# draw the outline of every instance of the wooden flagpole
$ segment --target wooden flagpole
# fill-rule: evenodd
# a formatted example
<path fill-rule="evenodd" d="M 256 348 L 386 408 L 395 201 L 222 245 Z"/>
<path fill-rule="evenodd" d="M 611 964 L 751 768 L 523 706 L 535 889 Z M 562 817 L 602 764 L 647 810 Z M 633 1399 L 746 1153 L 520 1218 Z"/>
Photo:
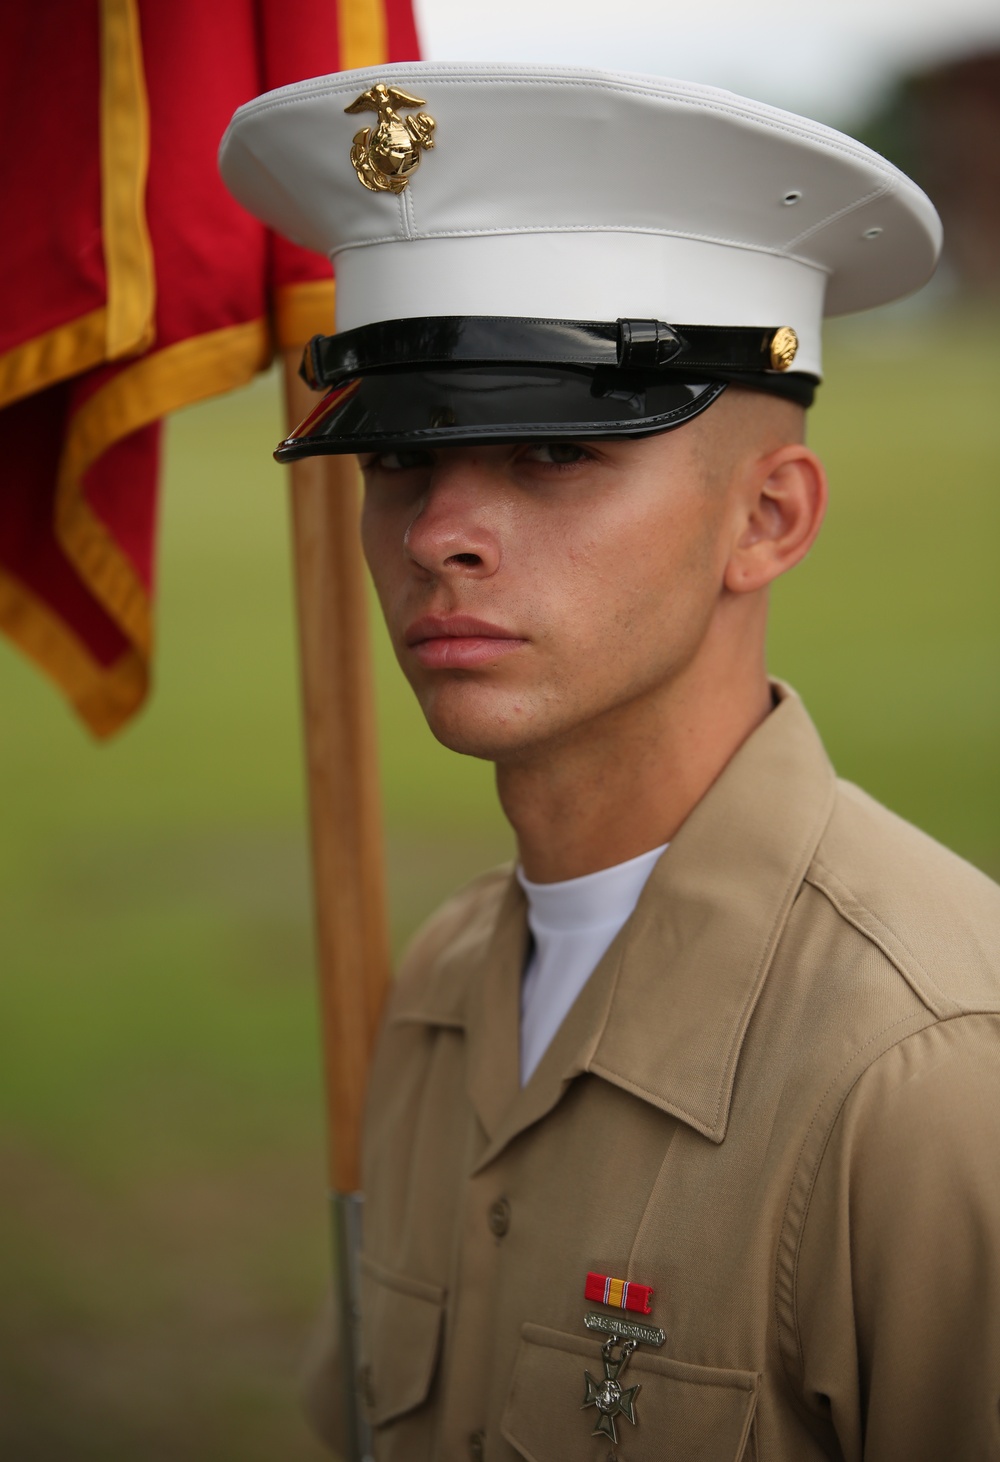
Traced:
<path fill-rule="evenodd" d="M 310 822 L 327 1118 L 328 1168 L 335 1213 L 336 1268 L 340 1291 L 342 1356 L 351 1462 L 370 1456 L 371 1440 L 357 1401 L 357 1268 L 361 1219 L 360 1131 L 363 1101 L 372 1048 L 388 985 L 389 954 L 377 760 L 377 746 L 364 571 L 358 533 L 359 483 L 354 457 L 315 456 L 291 465 L 291 508 Z M 315 406 L 316 396 L 297 376 L 300 352 L 287 352 L 284 369 L 287 418 L 292 427 Z"/>

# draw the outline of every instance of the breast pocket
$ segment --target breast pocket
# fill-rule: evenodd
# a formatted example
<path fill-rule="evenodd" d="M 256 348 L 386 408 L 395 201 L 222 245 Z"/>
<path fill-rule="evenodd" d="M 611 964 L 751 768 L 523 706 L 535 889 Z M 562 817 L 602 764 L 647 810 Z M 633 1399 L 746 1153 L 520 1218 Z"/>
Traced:
<path fill-rule="evenodd" d="M 439 1287 L 389 1269 L 363 1256 L 361 1260 L 361 1388 L 367 1415 L 375 1431 L 375 1453 L 380 1462 L 420 1462 L 431 1455 L 430 1419 L 425 1404 L 431 1392 L 439 1354 L 446 1291 Z"/>
<path fill-rule="evenodd" d="M 639 1388 L 612 1417 L 623 1462 L 741 1462 L 750 1462 L 759 1377 L 752 1372 L 694 1366 L 640 1347 L 620 1375 L 620 1389 Z M 603 1462 L 611 1447 L 607 1438 L 591 1435 L 603 1412 L 594 1404 L 582 1405 L 593 1388 L 584 1382 L 587 1370 L 598 1387 L 604 1379 L 600 1342 L 532 1324 L 524 1324 L 513 1380 L 502 1422 L 503 1435 L 528 1462 Z M 614 1389 L 601 1396 L 607 1410 L 616 1405 Z"/>

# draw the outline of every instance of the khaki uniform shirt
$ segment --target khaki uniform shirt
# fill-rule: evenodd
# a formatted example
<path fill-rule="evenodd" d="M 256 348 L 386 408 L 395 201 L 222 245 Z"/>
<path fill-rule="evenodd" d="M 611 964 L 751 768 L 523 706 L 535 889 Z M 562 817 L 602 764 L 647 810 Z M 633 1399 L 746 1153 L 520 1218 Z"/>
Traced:
<path fill-rule="evenodd" d="M 519 990 L 527 939 L 523 896 L 509 870 L 489 874 L 444 907 L 418 939 L 399 977 L 376 1057 L 367 1112 L 362 1326 L 365 1373 L 379 1462 L 518 1462 L 737 1462 L 804 1462 L 828 1458 L 888 1462 L 986 1462 L 1000 1451 L 1000 888 L 851 786 L 838 783 L 800 701 L 785 691 L 780 704 L 735 756 L 681 829 L 527 1085 L 518 1085 Z M 602 1378 L 601 1341 L 583 1327 L 588 1270 L 654 1286 L 650 1322 L 667 1332 L 663 1348 L 639 1346 L 620 1382 L 636 1386 L 635 1424 L 617 1415 L 618 1447 L 592 1432 L 599 1413 L 583 1408 L 585 1371 Z"/>

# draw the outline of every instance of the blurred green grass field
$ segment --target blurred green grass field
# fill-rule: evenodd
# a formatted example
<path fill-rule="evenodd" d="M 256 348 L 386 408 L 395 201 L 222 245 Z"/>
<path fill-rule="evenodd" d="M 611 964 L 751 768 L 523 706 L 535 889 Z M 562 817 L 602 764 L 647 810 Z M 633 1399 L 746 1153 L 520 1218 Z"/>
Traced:
<path fill-rule="evenodd" d="M 141 720 L 110 746 L 94 746 L 34 670 L 0 645 L 0 930 L 0 1153 L 5 1197 L 0 1209 L 0 1456 L 23 1462 L 274 1462 L 307 1462 L 320 1456 L 295 1409 L 295 1369 L 326 1270 L 319 1083 L 284 483 L 268 454 L 281 429 L 275 381 L 268 377 L 240 394 L 184 412 L 170 425 L 162 536 L 157 689 Z M 830 331 L 827 381 L 813 415 L 812 438 L 832 472 L 832 512 L 816 551 L 776 593 L 771 666 L 803 693 L 840 771 L 989 871 L 1000 875 L 1000 576 L 997 572 L 1000 354 L 995 315 L 916 315 L 899 310 Z M 394 937 L 397 945 L 447 889 L 510 850 L 486 766 L 450 756 L 428 737 L 380 637 L 377 666 Z"/>

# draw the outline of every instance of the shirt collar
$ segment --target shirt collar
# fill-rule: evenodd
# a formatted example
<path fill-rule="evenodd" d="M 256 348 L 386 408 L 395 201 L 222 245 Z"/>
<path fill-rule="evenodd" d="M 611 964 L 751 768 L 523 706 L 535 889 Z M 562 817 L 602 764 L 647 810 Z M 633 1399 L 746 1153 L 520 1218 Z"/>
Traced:
<path fill-rule="evenodd" d="M 520 1089 L 518 1074 L 519 989 L 526 943 L 524 895 L 510 872 L 498 879 L 493 897 L 483 896 L 420 988 L 394 1006 L 390 1019 L 465 1027 L 469 1093 L 489 1141 L 479 1166 L 558 1102 L 572 1078 L 587 1071 L 674 1115 L 716 1143 L 724 1139 L 740 1049 L 788 913 L 832 811 L 836 780 L 817 733 L 797 695 L 777 684 L 778 705 L 740 748 L 687 819 L 654 869 L 629 920 L 610 946 L 527 1085 Z"/>

